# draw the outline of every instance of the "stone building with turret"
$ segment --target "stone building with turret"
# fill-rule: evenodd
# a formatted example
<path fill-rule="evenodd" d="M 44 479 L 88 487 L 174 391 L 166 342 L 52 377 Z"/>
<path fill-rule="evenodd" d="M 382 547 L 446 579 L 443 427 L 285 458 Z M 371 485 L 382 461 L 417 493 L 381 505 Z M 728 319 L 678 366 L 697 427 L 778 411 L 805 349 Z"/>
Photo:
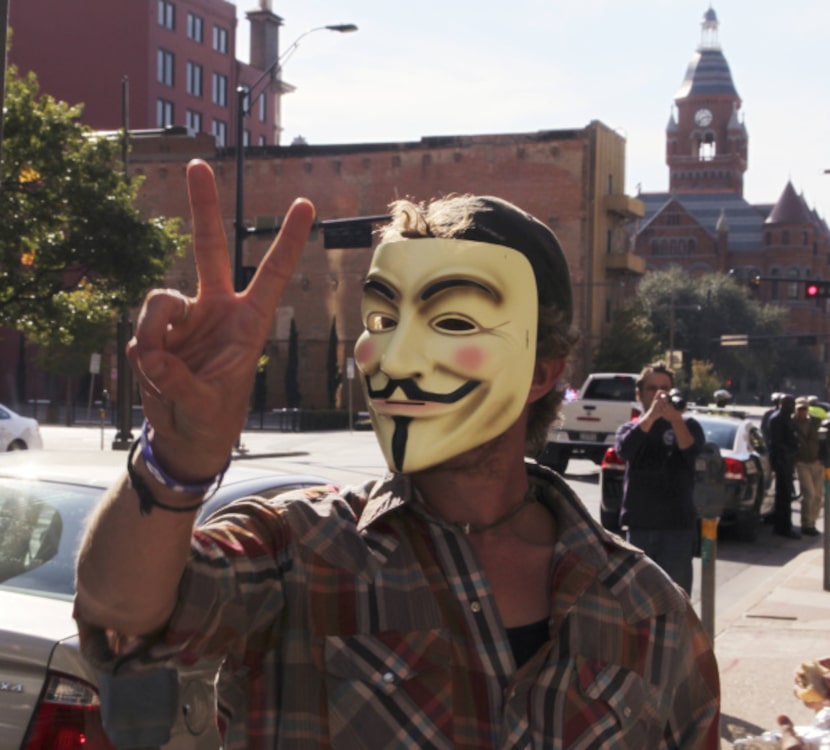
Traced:
<path fill-rule="evenodd" d="M 637 224 L 632 240 L 635 254 L 645 260 L 647 269 L 663 270 L 676 265 L 695 275 L 713 272 L 729 272 L 749 286 L 760 301 L 780 304 L 788 307 L 788 328 L 791 333 L 816 334 L 815 355 L 826 365 L 830 362 L 828 313 L 830 306 L 827 299 L 807 299 L 804 292 L 809 281 L 830 279 L 830 228 L 789 181 L 774 204 L 751 204 L 743 196 L 744 178 L 749 162 L 749 134 L 741 112 L 742 103 L 718 39 L 718 19 L 712 7 L 703 16 L 700 46 L 694 52 L 681 85 L 676 94 L 666 130 L 666 163 L 669 169 L 669 189 L 665 192 L 642 192 L 637 196 L 645 205 L 645 214 Z"/>

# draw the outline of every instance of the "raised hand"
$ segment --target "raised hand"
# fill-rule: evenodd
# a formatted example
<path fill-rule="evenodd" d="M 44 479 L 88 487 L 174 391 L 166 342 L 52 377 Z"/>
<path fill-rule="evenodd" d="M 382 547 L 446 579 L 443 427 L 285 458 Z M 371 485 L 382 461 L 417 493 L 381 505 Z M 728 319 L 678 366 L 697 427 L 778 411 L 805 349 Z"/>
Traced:
<path fill-rule="evenodd" d="M 193 225 L 193 247 L 198 276 L 197 296 L 189 298 L 174 290 L 156 290 L 148 295 L 139 315 L 134 336 L 127 349 L 128 358 L 141 386 L 144 411 L 154 430 L 151 437 L 155 454 L 168 471 L 182 481 L 203 479 L 220 472 L 245 422 L 250 391 L 259 358 L 281 296 L 293 272 L 308 236 L 315 212 L 311 202 L 298 198 L 289 210 L 279 234 L 270 247 L 248 288 L 239 293 L 234 292 L 214 175 L 207 163 L 195 160 L 188 165 L 187 179 Z"/>

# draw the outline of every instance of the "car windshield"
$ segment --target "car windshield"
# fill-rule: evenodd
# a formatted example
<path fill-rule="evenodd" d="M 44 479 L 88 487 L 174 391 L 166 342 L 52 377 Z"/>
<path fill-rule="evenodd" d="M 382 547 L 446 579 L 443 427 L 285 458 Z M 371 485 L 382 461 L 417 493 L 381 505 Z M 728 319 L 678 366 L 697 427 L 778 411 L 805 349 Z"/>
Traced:
<path fill-rule="evenodd" d="M 605 379 L 601 378 L 595 379 L 589 383 L 584 395 L 584 399 L 597 400 L 632 401 L 636 400 L 635 384 L 634 379 L 627 377 L 615 377 Z"/>
<path fill-rule="evenodd" d="M 737 431 L 738 423 L 722 422 L 711 422 L 700 420 L 700 423 L 705 435 L 706 441 L 715 443 L 722 449 L 733 450 L 735 438 Z"/>
<path fill-rule="evenodd" d="M 102 493 L 100 488 L 50 482 L 3 478 L 0 487 L 0 588 L 28 592 L 68 599 L 74 595 L 75 556 L 87 515 Z"/>

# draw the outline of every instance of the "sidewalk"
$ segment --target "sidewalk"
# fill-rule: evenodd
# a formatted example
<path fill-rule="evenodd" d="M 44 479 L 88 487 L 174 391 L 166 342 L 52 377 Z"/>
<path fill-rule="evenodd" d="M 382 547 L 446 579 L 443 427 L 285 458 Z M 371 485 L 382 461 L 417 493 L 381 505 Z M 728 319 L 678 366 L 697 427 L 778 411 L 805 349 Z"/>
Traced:
<path fill-rule="evenodd" d="M 789 563 L 771 574 L 767 585 L 756 588 L 730 608 L 731 620 L 721 620 L 714 641 L 720 670 L 722 697 L 721 749 L 733 748 L 733 741 L 745 735 L 760 735 L 763 731 L 777 729 L 776 716 L 787 713 L 797 726 L 812 724 L 814 714 L 793 696 L 793 672 L 801 661 L 830 655 L 830 592 L 824 590 L 824 537 L 819 537 L 808 544 L 804 540 L 792 543 L 809 545 Z"/>

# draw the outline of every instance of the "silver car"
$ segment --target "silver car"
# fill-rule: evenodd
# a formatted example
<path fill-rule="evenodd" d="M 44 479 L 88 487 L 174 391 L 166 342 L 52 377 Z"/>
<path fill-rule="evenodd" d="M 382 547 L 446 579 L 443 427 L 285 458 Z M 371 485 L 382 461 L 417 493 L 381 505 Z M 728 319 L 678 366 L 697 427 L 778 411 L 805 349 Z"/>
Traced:
<path fill-rule="evenodd" d="M 22 416 L 0 403 L 0 451 L 9 451 L 34 449 L 41 449 L 43 445 L 38 422 L 32 418 Z"/>
<path fill-rule="evenodd" d="M 0 455 L 0 747 L 4 750 L 53 750 L 57 748 L 112 748 L 102 728 L 97 674 L 80 654 L 77 627 L 72 615 L 76 555 L 86 517 L 125 464 L 125 452 L 85 452 L 69 453 L 40 451 Z M 166 750 L 189 748 L 216 749 L 220 744 L 215 722 L 213 673 L 204 669 L 178 673 L 178 703 L 175 722 Z M 203 516 L 234 499 L 254 494 L 271 498 L 288 490 L 329 484 L 321 477 L 281 473 L 263 464 L 235 461 Z"/>

